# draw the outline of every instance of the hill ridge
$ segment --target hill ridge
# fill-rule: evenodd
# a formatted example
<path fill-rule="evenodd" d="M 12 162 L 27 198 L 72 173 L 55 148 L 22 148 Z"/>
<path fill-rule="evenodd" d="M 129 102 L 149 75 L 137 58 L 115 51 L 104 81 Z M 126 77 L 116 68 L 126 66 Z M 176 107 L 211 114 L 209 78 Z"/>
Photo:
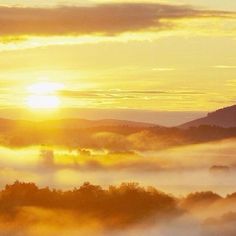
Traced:
<path fill-rule="evenodd" d="M 197 127 L 203 125 L 213 126 L 217 126 L 225 128 L 231 128 L 236 127 L 236 105 L 231 105 L 233 106 L 225 107 L 224 107 L 215 111 L 208 113 L 206 117 L 200 118 L 183 124 L 178 127 L 184 128 L 195 127 Z"/>

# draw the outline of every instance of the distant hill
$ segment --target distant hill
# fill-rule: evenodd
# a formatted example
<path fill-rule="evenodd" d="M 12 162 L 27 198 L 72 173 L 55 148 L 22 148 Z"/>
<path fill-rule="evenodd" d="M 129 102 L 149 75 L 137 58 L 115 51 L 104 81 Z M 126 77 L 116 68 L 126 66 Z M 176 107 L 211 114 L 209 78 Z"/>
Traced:
<path fill-rule="evenodd" d="M 90 148 L 111 150 L 117 152 L 121 151 L 140 150 L 149 150 L 151 149 L 158 150 L 176 146 L 200 143 L 231 138 L 236 138 L 236 128 L 228 128 L 212 126 L 202 126 L 183 129 L 175 127 L 171 128 L 158 126 L 153 124 L 120 120 L 94 120 L 72 119 L 53 120 L 43 121 L 32 121 L 14 120 L 0 119 L 0 145 L 14 147 L 19 147 L 37 145 L 53 145 L 65 146 L 71 148 L 77 147 L 80 148 Z"/>
<path fill-rule="evenodd" d="M 134 128 L 139 128 L 143 129 L 147 128 L 156 127 L 157 125 L 149 123 L 123 120 L 107 119 L 101 120 L 97 120 L 75 119 L 66 119 L 54 120 L 36 121 L 18 120 L 4 119 L 0 118 L 0 132 L 11 132 L 17 130 L 24 129 L 33 129 L 37 128 L 46 129 L 56 129 L 60 130 L 61 129 L 69 130 L 74 129 L 74 130 L 81 129 L 85 129 L 103 127 L 112 127 L 121 128 L 125 127 Z"/>
<path fill-rule="evenodd" d="M 232 106 L 224 108 L 217 110 L 214 112 L 210 113 L 205 117 L 195 120 L 188 122 L 180 126 L 182 128 L 184 128 L 197 127 L 202 125 L 215 126 L 226 128 L 229 128 L 236 127 L 236 105 L 235 105 L 233 106 Z"/>
<path fill-rule="evenodd" d="M 38 122 L 38 124 L 39 124 L 53 128 L 58 128 L 77 129 L 84 129 L 98 127 L 125 127 L 148 128 L 157 126 L 157 125 L 149 123 L 123 120 L 110 119 L 96 120 L 76 119 L 62 119 L 60 120 L 53 120 Z"/>

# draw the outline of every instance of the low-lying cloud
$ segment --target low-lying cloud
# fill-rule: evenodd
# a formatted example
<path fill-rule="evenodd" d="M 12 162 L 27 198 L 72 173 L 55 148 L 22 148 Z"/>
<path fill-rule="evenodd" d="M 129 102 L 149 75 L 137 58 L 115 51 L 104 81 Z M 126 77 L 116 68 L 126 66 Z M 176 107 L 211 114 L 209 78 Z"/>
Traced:
<path fill-rule="evenodd" d="M 202 144 L 189 145 L 162 150 L 150 150 L 158 145 L 156 139 L 146 134 L 135 134 L 132 138 L 133 145 L 140 147 L 139 151 L 131 151 L 124 136 L 105 134 L 96 134 L 93 148 L 81 148 L 78 146 L 71 147 L 49 146 L 37 146 L 21 148 L 0 148 L 0 187 L 17 179 L 21 181 L 32 181 L 40 185 L 49 185 L 54 187 L 63 188 L 73 187 L 77 184 L 81 184 L 81 181 L 89 181 L 104 186 L 132 180 L 140 183 L 154 186 L 177 194 L 181 194 L 192 191 L 205 190 L 213 190 L 221 194 L 226 194 L 234 191 L 235 187 L 236 160 L 234 155 L 235 139 Z M 106 147 L 111 149 L 103 149 L 105 141 Z M 145 149 L 145 143 L 148 144 L 148 150 Z"/>

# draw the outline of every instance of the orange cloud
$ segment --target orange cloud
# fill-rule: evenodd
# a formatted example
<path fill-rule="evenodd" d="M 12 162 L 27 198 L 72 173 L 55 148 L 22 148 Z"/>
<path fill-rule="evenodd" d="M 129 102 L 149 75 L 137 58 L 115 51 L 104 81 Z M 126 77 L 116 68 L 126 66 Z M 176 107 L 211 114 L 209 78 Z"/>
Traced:
<path fill-rule="evenodd" d="M 9 7 L 0 7 L 0 14 L 1 36 L 7 36 L 12 35 L 16 36 L 21 35 L 85 35 L 89 34 L 110 35 L 114 35 L 126 32 L 148 30 L 160 31 L 173 28 L 175 25 L 175 19 L 196 18 L 207 18 L 211 17 L 228 18 L 235 17 L 235 13 L 231 12 L 208 10 L 200 10 L 187 6 L 180 6 L 163 4 L 139 3 L 130 4 L 126 3 L 121 4 L 103 4 L 91 6 L 80 6 L 49 8 L 31 8 Z"/>

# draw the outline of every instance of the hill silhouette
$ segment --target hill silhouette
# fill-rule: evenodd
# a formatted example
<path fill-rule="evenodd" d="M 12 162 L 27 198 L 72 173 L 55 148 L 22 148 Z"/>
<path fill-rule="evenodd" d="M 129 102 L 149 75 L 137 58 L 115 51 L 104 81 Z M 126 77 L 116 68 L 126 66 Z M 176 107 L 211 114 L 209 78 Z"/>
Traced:
<path fill-rule="evenodd" d="M 188 122 L 180 126 L 182 128 L 197 127 L 201 125 L 215 126 L 227 128 L 236 127 L 236 105 L 228 107 L 226 107 L 215 111 L 210 113 L 205 117 L 195 120 Z"/>
<path fill-rule="evenodd" d="M 6 131 L 12 129 L 16 129 L 29 127 L 41 126 L 46 128 L 63 129 L 61 128 L 68 129 L 75 129 L 79 128 L 81 129 L 99 127 L 105 126 L 112 127 L 120 127 L 124 126 L 133 127 L 140 127 L 145 128 L 157 126 L 154 124 L 142 122 L 138 122 L 125 120 L 108 119 L 98 120 L 76 119 L 62 119 L 54 120 L 36 121 L 20 120 L 16 120 L 0 118 L 0 131 Z"/>
<path fill-rule="evenodd" d="M 65 146 L 71 148 L 78 147 L 76 148 L 106 149 L 112 151 L 130 151 L 135 150 L 139 151 L 148 150 L 158 150 L 176 146 L 193 144 L 232 138 L 236 138 L 236 128 L 227 128 L 208 125 L 201 125 L 198 127 L 192 127 L 184 129 L 177 127 L 167 128 L 169 127 L 163 127 L 152 124 L 118 120 L 90 120 L 72 119 L 40 121 L 32 121 L 14 120 L 0 119 L 0 146 L 19 147 L 44 144 L 48 145 Z"/>

